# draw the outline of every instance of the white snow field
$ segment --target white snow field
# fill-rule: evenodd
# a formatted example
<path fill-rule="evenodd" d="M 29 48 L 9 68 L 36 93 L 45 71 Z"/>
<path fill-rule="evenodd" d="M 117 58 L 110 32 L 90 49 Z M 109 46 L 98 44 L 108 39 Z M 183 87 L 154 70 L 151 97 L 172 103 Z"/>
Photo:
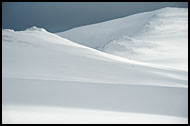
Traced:
<path fill-rule="evenodd" d="M 63 32 L 57 33 L 57 35 L 61 36 L 70 40 L 86 46 L 90 47 L 112 54 L 134 60 L 155 64 L 161 65 L 173 68 L 177 68 L 183 70 L 188 70 L 188 8 L 174 8 L 168 7 L 157 10 L 149 12 L 140 13 L 125 17 L 100 23 L 84 26 L 76 28 Z"/>
<path fill-rule="evenodd" d="M 188 71 L 184 70 L 162 67 L 158 65 L 153 65 L 124 58 L 105 53 L 89 47 L 83 46 L 54 34 L 48 32 L 41 28 L 33 27 L 23 31 L 17 31 L 6 29 L 2 29 L 2 107 L 2 121 L 4 124 L 13 123 L 183 123 L 188 124 Z"/>

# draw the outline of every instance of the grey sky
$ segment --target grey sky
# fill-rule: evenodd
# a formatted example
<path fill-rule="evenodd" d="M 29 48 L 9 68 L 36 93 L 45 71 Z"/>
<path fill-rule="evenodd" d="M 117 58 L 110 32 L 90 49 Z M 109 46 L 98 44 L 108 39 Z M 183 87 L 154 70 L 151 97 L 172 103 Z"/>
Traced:
<path fill-rule="evenodd" d="M 165 7 L 179 7 L 188 8 L 188 2 L 108 2 L 52 2 L 44 2 L 46 3 L 40 2 L 3 2 L 2 7 L 2 28 L 8 28 L 16 30 L 23 30 L 29 27 L 33 26 L 42 27 L 51 32 L 57 32 L 66 30 L 70 29 L 74 27 L 96 23 L 113 19 L 126 16 L 140 12 L 149 11 Z"/>

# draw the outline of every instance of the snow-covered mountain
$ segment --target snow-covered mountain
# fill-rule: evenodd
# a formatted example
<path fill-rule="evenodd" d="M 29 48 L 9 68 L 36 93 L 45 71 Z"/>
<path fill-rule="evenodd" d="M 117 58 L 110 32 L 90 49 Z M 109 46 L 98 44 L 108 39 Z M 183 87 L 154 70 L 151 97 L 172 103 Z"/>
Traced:
<path fill-rule="evenodd" d="M 183 70 L 169 68 L 131 60 L 102 52 L 76 43 L 49 32 L 41 28 L 33 27 L 23 31 L 16 31 L 8 29 L 2 30 L 2 93 L 3 111 L 2 115 L 3 123 L 187 123 L 188 109 L 188 72 Z"/>
<path fill-rule="evenodd" d="M 58 35 L 86 46 L 90 47 L 112 54 L 134 60 L 150 63 L 157 64 L 169 67 L 181 69 L 187 71 L 188 67 L 188 8 L 176 8 L 166 7 L 158 10 L 136 14 L 122 18 L 117 19 L 108 21 L 101 23 L 84 26 L 72 29 L 64 32 L 56 33 Z"/>

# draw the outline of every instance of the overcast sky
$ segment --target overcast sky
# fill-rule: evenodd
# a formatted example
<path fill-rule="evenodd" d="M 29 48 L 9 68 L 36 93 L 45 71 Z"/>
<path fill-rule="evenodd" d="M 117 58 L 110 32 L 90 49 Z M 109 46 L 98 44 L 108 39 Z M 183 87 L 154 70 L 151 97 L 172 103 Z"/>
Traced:
<path fill-rule="evenodd" d="M 188 2 L 110 2 L 108 3 L 102 2 L 47 2 L 3 2 L 2 7 L 2 29 L 8 28 L 16 30 L 23 30 L 29 27 L 33 26 L 42 27 L 51 32 L 58 32 L 70 29 L 76 27 L 91 24 L 97 23 L 113 19 L 122 17 L 141 12 L 150 11 L 165 7 L 179 7 L 188 8 Z"/>

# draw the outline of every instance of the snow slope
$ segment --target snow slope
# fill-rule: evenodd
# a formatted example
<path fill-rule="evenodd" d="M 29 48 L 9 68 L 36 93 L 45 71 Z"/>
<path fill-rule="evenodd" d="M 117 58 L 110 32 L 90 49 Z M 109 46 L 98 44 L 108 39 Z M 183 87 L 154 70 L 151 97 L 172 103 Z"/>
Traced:
<path fill-rule="evenodd" d="M 187 123 L 188 111 L 188 75 L 187 71 L 168 68 L 130 60 L 109 54 L 87 47 L 78 44 L 48 32 L 44 29 L 34 27 L 24 31 L 2 30 L 2 84 L 3 111 L 2 115 L 3 123 Z"/>
<path fill-rule="evenodd" d="M 127 112 L 128 113 L 110 111 L 94 110 L 90 109 L 66 108 L 59 107 L 35 106 L 24 106 L 20 105 L 22 106 L 7 106 L 5 107 L 3 112 L 4 122 L 7 123 L 13 122 L 17 124 L 28 124 L 26 123 L 35 124 L 62 124 L 60 123 L 69 124 L 120 124 L 130 124 L 134 123 L 139 124 L 150 124 L 154 123 L 158 124 L 162 123 L 163 124 L 169 124 L 173 123 L 177 124 L 182 123 L 186 123 L 188 122 L 187 118 L 178 117 L 164 116 L 148 114 L 131 113 Z M 16 119 L 15 117 L 16 114 Z"/>
<path fill-rule="evenodd" d="M 149 63 L 161 65 L 174 68 L 182 69 L 187 71 L 188 67 L 188 8 L 176 8 L 166 7 L 158 10 L 136 14 L 122 18 L 112 20 L 100 23 L 84 26 L 76 28 L 63 32 L 57 33 L 58 35 L 78 43 L 84 45 L 112 54 L 130 59 L 132 59 Z"/>

